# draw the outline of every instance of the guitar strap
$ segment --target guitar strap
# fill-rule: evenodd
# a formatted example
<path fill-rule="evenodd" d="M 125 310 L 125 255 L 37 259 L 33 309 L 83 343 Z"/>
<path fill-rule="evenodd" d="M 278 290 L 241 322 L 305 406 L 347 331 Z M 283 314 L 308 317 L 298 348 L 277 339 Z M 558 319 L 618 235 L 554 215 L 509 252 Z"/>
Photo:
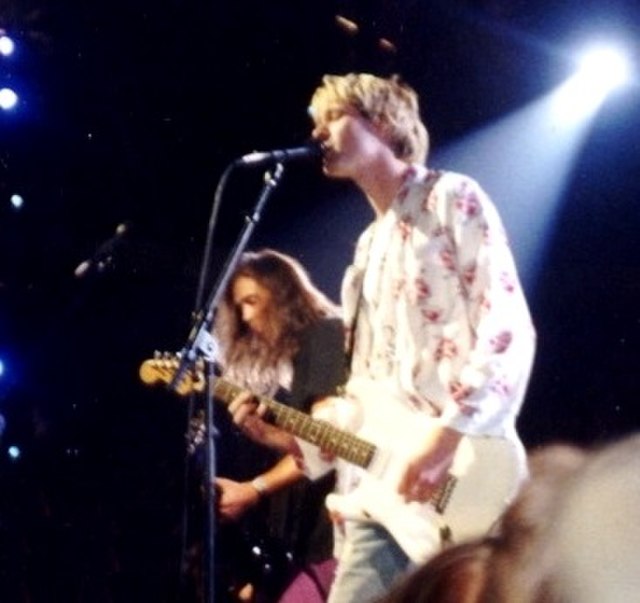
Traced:
<path fill-rule="evenodd" d="M 355 310 L 348 333 L 349 337 L 346 353 L 346 378 L 349 379 L 352 371 L 353 354 L 355 345 L 357 325 L 360 317 L 364 299 L 363 290 L 364 292 L 364 282 L 370 266 L 373 246 L 378 232 L 378 224 L 375 223 L 371 225 L 372 231 L 370 235 L 366 252 L 366 258 L 359 285 Z"/>
<path fill-rule="evenodd" d="M 356 334 L 356 330 L 363 302 L 363 294 L 364 282 L 370 263 L 373 244 L 376 237 L 377 226 L 374 225 L 368 245 L 365 265 L 360 283 L 355 310 L 348 332 L 348 339 L 346 349 L 346 379 L 347 381 L 351 373 Z M 427 193 L 429 195 L 435 185 L 444 173 L 442 170 L 428 170 L 427 178 L 431 180 Z"/>
<path fill-rule="evenodd" d="M 346 369 L 345 372 L 345 382 L 349 379 L 351 372 L 354 348 L 355 346 L 355 337 L 357 324 L 362 304 L 363 294 L 364 274 L 360 283 L 355 310 L 348 333 L 348 339 L 345 360 Z"/>
<path fill-rule="evenodd" d="M 345 383 L 349 380 L 352 370 L 353 353 L 355 348 L 356 330 L 363 302 L 363 296 L 364 282 L 369 264 L 373 242 L 375 235 L 375 229 L 371 234 L 368 244 L 365 266 L 360 280 L 355 309 L 348 331 L 348 338 L 345 357 Z"/>

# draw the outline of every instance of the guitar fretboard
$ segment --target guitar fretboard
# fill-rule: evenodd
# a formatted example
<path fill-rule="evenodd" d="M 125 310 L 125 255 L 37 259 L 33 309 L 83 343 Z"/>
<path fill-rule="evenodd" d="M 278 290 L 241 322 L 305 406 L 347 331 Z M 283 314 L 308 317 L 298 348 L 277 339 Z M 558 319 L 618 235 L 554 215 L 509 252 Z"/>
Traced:
<path fill-rule="evenodd" d="M 325 451 L 360 467 L 367 468 L 373 459 L 376 449 L 374 445 L 359 438 L 351 433 L 339 429 L 325 421 L 315 419 L 307 414 L 266 397 L 257 397 L 267 408 L 271 417 L 276 425 Z M 228 403 L 245 390 L 242 388 L 222 379 L 216 379 L 214 386 L 214 394 L 224 402 Z"/>
<path fill-rule="evenodd" d="M 307 414 L 265 397 L 257 397 L 267 408 L 276 425 L 310 443 L 349 462 L 368 470 L 377 451 L 376 446 L 348 432 L 338 429 L 325 421 L 314 419 Z M 146 383 L 162 382 L 171 384 L 179 361 L 174 357 L 160 356 L 143 362 L 139 371 L 141 379 Z M 444 513 L 457 482 L 457 477 L 449 475 L 432 495 L 429 502 L 439 513 Z M 185 375 L 175 391 L 182 396 L 192 392 L 202 392 L 207 384 L 201 370 L 197 370 Z M 224 380 L 219 378 L 214 381 L 213 393 L 221 401 L 228 404 L 238 395 L 247 390 Z"/>

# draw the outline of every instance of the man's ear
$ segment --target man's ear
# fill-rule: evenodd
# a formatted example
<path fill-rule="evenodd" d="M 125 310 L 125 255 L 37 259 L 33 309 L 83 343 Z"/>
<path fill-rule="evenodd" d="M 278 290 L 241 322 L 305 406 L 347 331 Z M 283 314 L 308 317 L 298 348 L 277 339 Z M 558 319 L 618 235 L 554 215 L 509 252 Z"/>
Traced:
<path fill-rule="evenodd" d="M 379 137 L 381 141 L 389 147 L 393 149 L 392 137 L 391 132 L 391 128 L 388 120 L 386 116 L 381 115 L 369 121 L 373 129 L 375 134 Z"/>

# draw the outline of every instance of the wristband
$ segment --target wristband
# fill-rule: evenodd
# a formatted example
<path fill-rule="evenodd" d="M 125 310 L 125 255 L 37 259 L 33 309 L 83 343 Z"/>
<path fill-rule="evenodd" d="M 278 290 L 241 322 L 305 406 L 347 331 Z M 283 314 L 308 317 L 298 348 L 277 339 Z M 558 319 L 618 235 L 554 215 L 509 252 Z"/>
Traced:
<path fill-rule="evenodd" d="M 258 476 L 251 481 L 252 486 L 257 492 L 260 497 L 267 495 L 267 485 L 265 480 L 263 476 Z"/>

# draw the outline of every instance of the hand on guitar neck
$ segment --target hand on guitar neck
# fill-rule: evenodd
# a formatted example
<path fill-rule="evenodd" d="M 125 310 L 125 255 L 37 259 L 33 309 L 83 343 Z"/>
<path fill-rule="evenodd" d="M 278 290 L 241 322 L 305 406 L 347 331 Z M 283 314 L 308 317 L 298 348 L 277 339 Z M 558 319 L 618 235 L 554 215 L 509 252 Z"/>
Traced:
<path fill-rule="evenodd" d="M 294 436 L 270 423 L 265 420 L 268 409 L 264 403 L 260 403 L 258 399 L 249 392 L 245 391 L 235 396 L 228 406 L 228 410 L 231 414 L 234 422 L 248 437 L 257 442 L 286 453 L 299 455 L 299 450 Z"/>

